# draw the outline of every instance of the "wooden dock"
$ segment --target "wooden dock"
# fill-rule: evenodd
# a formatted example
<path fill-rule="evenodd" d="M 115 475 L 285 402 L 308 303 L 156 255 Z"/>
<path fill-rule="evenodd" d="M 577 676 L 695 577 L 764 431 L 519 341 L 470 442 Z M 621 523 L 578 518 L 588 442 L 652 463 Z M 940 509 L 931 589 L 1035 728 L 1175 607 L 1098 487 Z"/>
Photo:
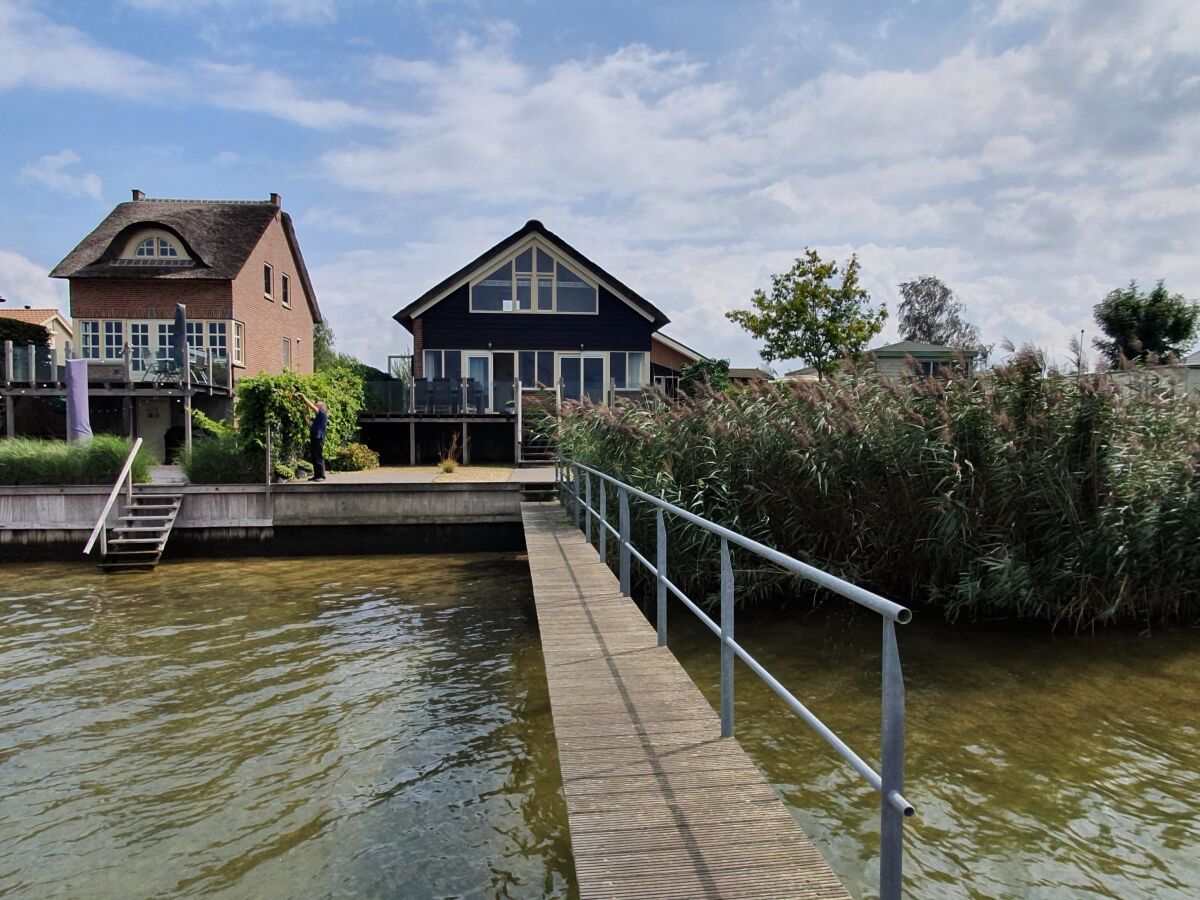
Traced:
<path fill-rule="evenodd" d="M 844 888 L 736 740 L 719 738 L 719 717 L 668 649 L 657 645 L 655 632 L 632 600 L 621 595 L 617 579 L 557 504 L 541 503 L 521 506 L 579 888 L 582 898 L 849 898 Z"/>

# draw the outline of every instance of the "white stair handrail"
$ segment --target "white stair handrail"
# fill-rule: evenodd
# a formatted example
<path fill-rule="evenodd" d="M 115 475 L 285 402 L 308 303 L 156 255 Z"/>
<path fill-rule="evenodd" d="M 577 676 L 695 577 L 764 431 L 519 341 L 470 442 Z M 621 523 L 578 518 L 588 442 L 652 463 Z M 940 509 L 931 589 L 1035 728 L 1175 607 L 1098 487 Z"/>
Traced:
<path fill-rule="evenodd" d="M 121 487 L 128 481 L 128 493 L 132 500 L 132 484 L 131 469 L 134 460 L 144 440 L 140 437 L 135 440 L 131 450 L 114 484 L 107 501 L 93 529 L 83 552 L 85 555 L 90 554 L 98 537 L 104 536 L 107 518 L 119 494 Z M 102 541 L 102 550 L 106 542 Z"/>

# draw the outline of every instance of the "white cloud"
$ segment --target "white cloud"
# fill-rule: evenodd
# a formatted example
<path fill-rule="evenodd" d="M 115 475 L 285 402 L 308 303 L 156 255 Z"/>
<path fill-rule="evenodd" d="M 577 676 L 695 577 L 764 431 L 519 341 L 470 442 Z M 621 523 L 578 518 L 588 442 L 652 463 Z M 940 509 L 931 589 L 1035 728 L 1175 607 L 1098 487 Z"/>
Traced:
<path fill-rule="evenodd" d="M 208 62 L 199 64 L 199 71 L 207 85 L 209 102 L 228 109 L 267 114 L 312 129 L 335 129 L 353 125 L 379 125 L 379 116 L 365 108 L 340 99 L 320 99 L 311 97 L 290 79 L 273 71 L 258 69 L 248 65 L 235 65 Z"/>
<path fill-rule="evenodd" d="M 58 308 L 69 318 L 66 285 L 64 281 L 48 278 L 49 267 L 35 263 L 19 253 L 10 250 L 0 249 L 0 294 L 7 302 L 0 306 L 0 310 L 18 308 L 26 305 L 36 308 Z"/>
<path fill-rule="evenodd" d="M 244 26 L 254 26 L 275 22 L 306 25 L 327 23 L 336 19 L 337 5 L 333 0 L 123 0 L 127 5 L 138 9 L 181 16 L 186 15 L 209 17 L 215 12 L 223 12 L 235 17 Z"/>
<path fill-rule="evenodd" d="M 84 196 L 99 200 L 103 199 L 101 178 L 96 173 L 72 174 L 65 170 L 81 161 L 80 156 L 68 148 L 58 153 L 41 157 L 37 162 L 26 166 L 22 170 L 23 175 L 41 183 L 60 193 L 72 196 Z"/>

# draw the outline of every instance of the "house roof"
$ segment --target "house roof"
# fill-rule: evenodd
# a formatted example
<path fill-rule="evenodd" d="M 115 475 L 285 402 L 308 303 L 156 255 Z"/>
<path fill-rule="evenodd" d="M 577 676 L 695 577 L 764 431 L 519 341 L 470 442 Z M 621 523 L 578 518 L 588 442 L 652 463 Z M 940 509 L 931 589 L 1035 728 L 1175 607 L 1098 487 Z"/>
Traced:
<path fill-rule="evenodd" d="M 393 318 L 411 331 L 413 318 L 448 295 L 494 258 L 502 255 L 532 235 L 540 236 L 547 244 L 583 266 L 609 289 L 651 318 L 657 328 L 670 321 L 663 312 L 585 256 L 537 220 L 529 220 L 522 228 L 505 238 L 397 312 Z"/>
<path fill-rule="evenodd" d="M 138 199 L 121 203 L 50 272 L 51 277 L 88 279 L 92 278 L 178 280 L 231 280 L 239 274 L 269 224 L 277 213 L 296 261 L 298 273 L 308 298 L 314 321 L 322 321 L 312 283 L 297 240 L 291 218 L 273 198 L 265 201 Z M 161 228 L 177 236 L 192 259 L 175 261 L 118 259 L 125 243 L 134 232 L 145 228 Z"/>
<path fill-rule="evenodd" d="M 949 346 L 913 341 L 902 341 L 866 351 L 878 357 L 890 358 L 911 356 L 916 357 L 942 357 L 949 358 L 959 354 L 972 358 L 978 355 L 978 351 L 955 348 Z"/>
<path fill-rule="evenodd" d="M 775 376 L 773 372 L 763 367 L 741 367 L 729 369 L 729 374 L 732 379 L 743 380 L 774 380 Z"/>
<path fill-rule="evenodd" d="M 1195 367 L 1200 367 L 1200 350 L 1197 350 L 1184 358 L 1183 364 L 1190 367 L 1197 366 Z"/>
<path fill-rule="evenodd" d="M 0 318 L 6 318 L 38 325 L 43 325 L 52 318 L 59 318 L 68 334 L 72 333 L 71 322 L 56 308 L 22 308 L 10 309 L 0 308 Z"/>
<path fill-rule="evenodd" d="M 667 347 L 694 361 L 706 359 L 704 355 L 660 331 L 651 334 L 652 340 L 658 341 Z"/>

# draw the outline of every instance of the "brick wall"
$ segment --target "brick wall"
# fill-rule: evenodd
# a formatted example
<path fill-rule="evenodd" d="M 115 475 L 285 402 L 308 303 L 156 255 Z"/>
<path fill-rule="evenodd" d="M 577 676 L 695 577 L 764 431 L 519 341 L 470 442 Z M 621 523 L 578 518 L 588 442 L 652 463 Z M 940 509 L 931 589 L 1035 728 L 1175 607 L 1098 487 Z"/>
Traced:
<path fill-rule="evenodd" d="M 70 306 L 74 319 L 174 319 L 176 303 L 185 303 L 189 319 L 230 319 L 233 306 L 229 281 L 219 280 L 145 279 L 131 280 L 109 279 L 70 279 Z"/>
<path fill-rule="evenodd" d="M 277 373 L 283 370 L 282 340 L 286 337 L 292 341 L 292 370 L 303 373 L 312 373 L 313 337 L 313 318 L 287 237 L 277 214 L 264 233 L 242 270 L 232 283 L 233 310 L 232 317 L 245 325 L 245 368 L 237 370 L 238 374 L 252 375 L 261 372 Z M 264 296 L 263 263 L 273 267 L 273 300 Z M 282 305 L 282 277 L 285 273 L 289 277 L 291 298 L 290 309 Z"/>

